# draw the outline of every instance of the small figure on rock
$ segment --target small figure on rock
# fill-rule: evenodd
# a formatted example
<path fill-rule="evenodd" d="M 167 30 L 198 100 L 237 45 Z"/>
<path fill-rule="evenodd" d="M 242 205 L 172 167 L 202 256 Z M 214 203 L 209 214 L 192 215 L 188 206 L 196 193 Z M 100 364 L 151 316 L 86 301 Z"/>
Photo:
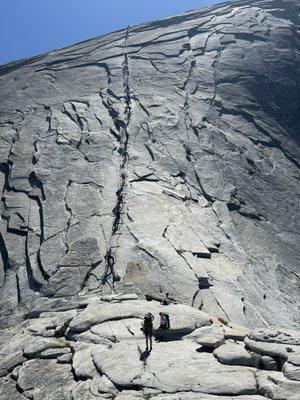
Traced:
<path fill-rule="evenodd" d="M 153 323 L 154 317 L 149 311 L 144 317 L 144 319 L 141 330 L 142 330 L 145 336 L 146 340 L 146 351 L 149 351 L 149 341 L 150 343 L 150 352 L 152 349 L 152 345 L 153 327 Z"/>
<path fill-rule="evenodd" d="M 165 294 L 162 299 L 161 302 L 162 305 L 169 305 L 171 301 L 170 301 L 169 297 L 169 293 L 165 293 Z"/>
<path fill-rule="evenodd" d="M 106 255 L 105 257 L 106 259 L 107 264 L 111 270 L 113 268 L 114 264 L 115 263 L 114 258 L 111 253 L 110 250 Z"/>
<path fill-rule="evenodd" d="M 106 266 L 105 272 L 103 274 L 101 280 L 104 285 L 107 281 L 109 277 L 111 277 L 113 282 L 118 282 L 122 279 L 121 278 L 117 273 L 114 266 L 115 264 L 115 260 L 112 254 L 110 249 L 105 256 Z"/>
<path fill-rule="evenodd" d="M 163 332 L 166 332 L 166 330 L 170 329 L 170 319 L 168 314 L 166 313 L 161 312 L 159 313 L 160 317 L 160 325 L 158 329 L 157 328 L 156 341 L 158 342 L 162 340 L 163 338 Z"/>

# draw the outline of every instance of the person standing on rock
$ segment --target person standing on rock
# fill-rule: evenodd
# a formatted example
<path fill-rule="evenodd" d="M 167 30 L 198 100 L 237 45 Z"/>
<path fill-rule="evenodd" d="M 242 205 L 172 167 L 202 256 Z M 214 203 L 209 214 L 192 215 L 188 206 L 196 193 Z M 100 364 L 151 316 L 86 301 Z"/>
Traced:
<path fill-rule="evenodd" d="M 157 342 L 161 341 L 161 340 L 163 336 L 163 332 L 164 332 L 170 328 L 170 322 L 169 315 L 165 313 L 161 312 L 159 313 L 160 317 L 160 325 L 158 329 L 157 328 L 156 339 Z"/>
<path fill-rule="evenodd" d="M 152 349 L 152 344 L 153 328 L 153 324 L 154 316 L 149 312 L 144 316 L 144 320 L 143 323 L 142 330 L 145 336 L 146 340 L 146 351 L 149 351 L 149 341 L 150 343 L 150 352 Z"/>

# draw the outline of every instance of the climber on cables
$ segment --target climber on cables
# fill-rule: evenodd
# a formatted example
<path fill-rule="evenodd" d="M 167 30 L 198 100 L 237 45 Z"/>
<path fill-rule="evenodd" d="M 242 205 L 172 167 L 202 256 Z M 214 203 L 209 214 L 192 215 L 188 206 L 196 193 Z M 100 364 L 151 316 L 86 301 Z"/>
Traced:
<path fill-rule="evenodd" d="M 143 332 L 145 336 L 146 342 L 146 352 L 149 351 L 149 341 L 150 343 L 150 351 L 152 351 L 152 345 L 153 327 L 153 323 L 154 317 L 149 311 L 146 315 L 145 313 L 144 319 L 142 323 L 142 327 L 141 329 Z"/>
<path fill-rule="evenodd" d="M 102 277 L 102 284 L 106 283 L 109 276 L 112 275 L 113 283 L 117 281 L 120 281 L 120 276 L 114 271 L 115 260 L 112 254 L 111 253 L 111 249 L 105 254 L 106 267 L 105 271 Z"/>
<path fill-rule="evenodd" d="M 114 257 L 112 255 L 110 250 L 106 255 L 106 262 L 110 269 L 112 269 L 114 265 L 115 261 L 114 262 Z"/>
<path fill-rule="evenodd" d="M 115 219 L 113 225 L 113 235 L 117 233 L 121 220 L 122 208 L 123 210 L 124 205 L 124 201 L 123 188 L 121 188 L 116 192 L 117 198 L 117 203 L 113 211 L 114 216 L 115 214 Z"/>

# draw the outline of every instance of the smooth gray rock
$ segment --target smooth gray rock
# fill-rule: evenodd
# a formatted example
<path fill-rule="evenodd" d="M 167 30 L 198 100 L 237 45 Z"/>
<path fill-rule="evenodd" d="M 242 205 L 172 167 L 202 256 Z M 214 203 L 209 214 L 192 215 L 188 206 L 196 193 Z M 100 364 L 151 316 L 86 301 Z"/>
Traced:
<path fill-rule="evenodd" d="M 255 330 L 253 331 L 248 335 L 250 340 L 267 342 L 268 343 L 275 343 L 287 345 L 291 345 L 295 346 L 296 345 L 300 345 L 300 333 L 299 331 L 295 331 L 283 330 L 285 331 L 278 330 L 258 329 L 260 330 Z"/>
<path fill-rule="evenodd" d="M 67 345 L 66 341 L 59 339 L 43 339 L 37 338 L 26 346 L 24 349 L 23 354 L 26 358 L 34 358 L 38 357 L 45 351 L 49 349 L 53 349 L 62 348 L 66 347 Z"/>
<path fill-rule="evenodd" d="M 297 353 L 289 354 L 288 358 L 288 362 L 296 366 L 300 366 L 300 354 L 298 351 Z"/>
<path fill-rule="evenodd" d="M 298 395 L 300 390 L 300 382 L 295 381 L 286 379 L 282 373 L 273 371 L 268 372 L 264 371 L 260 371 L 257 376 L 258 384 L 258 393 L 267 397 L 271 398 L 275 400 L 284 399 L 289 399 L 293 396 Z"/>
<path fill-rule="evenodd" d="M 18 326 L 18 327 L 5 330 L 1 330 L 0 339 L 0 377 L 5 376 L 16 367 L 23 363 L 26 359 L 23 354 L 24 347 L 32 342 L 32 337 L 22 326 Z"/>
<path fill-rule="evenodd" d="M 289 362 L 285 362 L 283 366 L 282 370 L 286 378 L 292 380 L 300 381 L 300 365 L 296 365 L 293 363 Z"/>
<path fill-rule="evenodd" d="M 163 392 L 172 393 L 179 391 L 190 391 L 215 394 L 226 394 L 230 395 L 249 394 L 256 394 L 256 385 L 253 373 L 240 367 L 233 367 L 221 366 L 215 359 L 212 354 L 202 354 L 196 352 L 197 344 L 184 341 L 180 343 L 173 342 L 165 343 L 161 343 L 154 349 L 149 358 L 145 367 L 140 360 L 140 356 L 139 349 L 136 344 L 113 344 L 111 348 L 106 348 L 102 346 L 95 346 L 93 353 L 93 358 L 98 370 L 107 375 L 114 384 L 127 388 L 133 388 L 135 385 L 157 389 Z"/>
<path fill-rule="evenodd" d="M 91 304 L 77 316 L 72 320 L 69 326 L 70 330 L 74 332 L 83 332 L 95 325 L 103 323 L 107 321 L 122 320 L 137 318 L 142 322 L 144 316 L 147 312 L 151 312 L 155 316 L 154 323 L 154 327 L 159 327 L 159 312 L 166 312 L 169 314 L 171 322 L 170 333 L 184 335 L 190 333 L 195 329 L 202 326 L 211 325 L 210 317 L 206 314 L 196 309 L 183 305 L 170 305 L 166 307 L 155 302 L 139 301 L 138 303 L 135 301 L 129 301 L 125 303 L 113 303 L 107 304 L 99 302 L 94 302 Z M 91 331 L 94 333 L 97 331 L 93 330 Z"/>
<path fill-rule="evenodd" d="M 19 323 L 32 302 L 41 296 L 72 299 L 78 295 L 98 290 L 103 295 L 110 294 L 110 288 L 100 283 L 108 281 L 118 291 L 159 296 L 166 290 L 178 302 L 195 306 L 228 322 L 250 327 L 281 326 L 295 328 L 299 325 L 297 305 L 299 278 L 299 219 L 295 218 L 299 211 L 299 175 L 298 44 L 299 6 L 296 0 L 243 0 L 228 4 L 221 4 L 158 21 L 142 24 L 39 56 L 0 66 L 0 181 L 2 192 L 0 229 L 2 253 L 0 269 L 0 327 Z M 109 251 L 114 257 L 114 274 L 108 272 L 105 257 Z"/>
<path fill-rule="evenodd" d="M 78 380 L 90 379 L 97 375 L 97 371 L 94 365 L 92 358 L 92 346 L 84 346 L 83 344 L 79 344 L 75 343 L 77 344 L 72 345 L 72 350 L 74 353 L 72 361 L 72 368 L 74 369 L 74 373 Z"/>
<path fill-rule="evenodd" d="M 115 341 L 115 340 L 130 339 L 136 340 L 138 338 L 142 338 L 143 334 L 141 330 L 142 324 L 142 320 L 137 318 L 126 318 L 125 320 L 113 321 L 108 321 L 94 326 L 90 329 L 93 334 L 97 335 L 102 338 L 104 338 Z"/>
<path fill-rule="evenodd" d="M 276 361 L 272 357 L 264 355 L 265 356 L 261 356 L 260 358 L 263 369 L 268 370 L 278 370 L 278 366 Z"/>
<path fill-rule="evenodd" d="M 257 330 L 250 333 L 245 339 L 245 343 L 248 348 L 257 353 L 273 357 L 279 357 L 284 361 L 288 359 L 289 355 L 298 354 L 300 347 L 300 338 L 299 331 L 281 331 L 275 330 L 273 331 L 265 329 L 267 330 Z"/>
<path fill-rule="evenodd" d="M 41 358 L 50 359 L 58 359 L 64 356 L 66 357 L 62 359 L 68 359 L 71 354 L 70 351 L 71 350 L 67 348 L 63 348 L 61 349 L 48 349 L 42 352 L 39 357 Z"/>
<path fill-rule="evenodd" d="M 88 381 L 81 381 L 74 383 L 73 387 L 72 388 L 72 400 L 99 400 L 99 396 L 96 396 L 91 393 L 90 388 L 91 383 L 88 379 Z"/>
<path fill-rule="evenodd" d="M 225 338 L 223 329 L 218 327 L 210 326 L 212 327 L 208 327 L 200 328 L 196 330 L 191 334 L 196 337 L 196 342 L 199 344 L 204 348 L 212 349 L 216 349 L 217 348 L 225 343 Z"/>
<path fill-rule="evenodd" d="M 116 343 L 111 349 L 105 346 L 97 345 L 93 348 L 92 355 L 93 359 L 98 371 L 107 376 L 112 382 L 125 388 L 131 388 L 133 384 L 134 379 L 142 374 L 143 368 L 143 363 L 139 360 L 140 356 L 140 353 L 136 343 L 129 344 L 127 343 Z"/>
<path fill-rule="evenodd" d="M 226 339 L 232 339 L 236 341 L 244 341 L 245 338 L 249 331 L 243 327 L 239 326 L 225 326 L 227 325 L 223 326 L 224 334 Z"/>
<path fill-rule="evenodd" d="M 72 360 L 72 358 L 73 358 L 71 353 L 66 353 L 68 354 L 59 355 L 57 358 L 57 362 L 61 364 L 71 364 Z"/>
<path fill-rule="evenodd" d="M 17 389 L 16 386 L 16 382 L 14 381 L 9 377 L 4 377 L 6 378 L 0 378 L 0 399 L 7 400 L 24 400 L 27 398 L 21 394 Z"/>
<path fill-rule="evenodd" d="M 119 391 L 118 390 L 114 385 L 108 378 L 106 375 L 101 375 L 103 376 L 97 375 L 99 376 L 94 377 L 92 381 L 91 380 L 90 390 L 93 395 L 98 396 L 107 397 L 107 398 L 116 396 Z"/>
<path fill-rule="evenodd" d="M 252 367 L 259 367 L 260 358 L 258 355 L 252 352 L 252 353 L 246 350 L 243 345 L 231 344 L 224 344 L 216 349 L 213 353 L 219 362 L 223 364 L 236 365 L 242 365 Z"/>
<path fill-rule="evenodd" d="M 33 396 L 34 400 L 56 400 L 63 399 L 67 400 L 71 399 L 70 389 L 69 388 L 73 382 L 73 379 L 70 366 L 68 365 L 57 364 L 54 360 L 29 360 L 20 368 L 17 382 L 22 391 L 28 395 Z"/>

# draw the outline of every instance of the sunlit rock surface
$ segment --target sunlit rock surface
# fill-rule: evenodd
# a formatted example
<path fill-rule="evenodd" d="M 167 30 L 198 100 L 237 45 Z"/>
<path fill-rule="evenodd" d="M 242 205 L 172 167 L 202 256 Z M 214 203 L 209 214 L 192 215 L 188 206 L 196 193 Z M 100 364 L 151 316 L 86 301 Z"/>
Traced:
<path fill-rule="evenodd" d="M 236 398 L 243 400 L 267 398 L 295 400 L 300 390 L 299 353 L 299 210 L 299 1 L 268 0 L 225 3 L 162 20 L 135 26 L 40 56 L 0 66 L 0 173 L 2 191 L 0 229 L 0 377 L 0 399 L 89 400 L 97 398 L 175 400 Z M 140 324 L 145 311 L 154 312 L 157 324 L 160 307 L 156 301 L 166 290 L 176 304 L 168 305 L 172 329 L 166 341 L 158 344 L 149 357 L 140 360 L 144 345 Z M 111 294 L 122 294 L 117 303 Z"/>
<path fill-rule="evenodd" d="M 274 399 L 298 399 L 300 384 L 299 368 L 300 362 L 300 331 L 257 329 L 252 332 L 238 325 L 224 322 L 190 306 L 172 304 L 165 306 L 156 301 L 144 301 L 133 295 L 100 296 L 95 293 L 74 298 L 72 304 L 61 304 L 49 299 L 41 302 L 37 299 L 32 305 L 30 318 L 16 326 L 2 330 L 0 338 L 0 400 L 26 399 L 85 400 L 115 398 L 125 400 L 144 399 L 159 400 L 164 399 L 175 400 L 224 399 L 257 400 L 267 397 Z M 153 342 L 153 352 L 145 352 L 145 340 L 140 329 L 145 311 L 154 314 L 154 333 L 159 325 L 159 315 L 161 311 L 169 313 L 171 324 L 170 329 L 164 332 L 160 342 Z"/>

